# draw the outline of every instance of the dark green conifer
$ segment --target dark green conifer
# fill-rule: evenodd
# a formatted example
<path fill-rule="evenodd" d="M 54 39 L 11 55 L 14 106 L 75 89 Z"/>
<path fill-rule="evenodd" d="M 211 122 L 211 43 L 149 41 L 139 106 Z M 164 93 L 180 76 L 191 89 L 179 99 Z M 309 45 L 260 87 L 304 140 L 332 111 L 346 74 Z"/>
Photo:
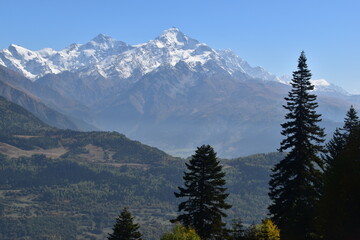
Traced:
<path fill-rule="evenodd" d="M 348 136 L 352 134 L 356 128 L 358 128 L 360 124 L 359 119 L 359 118 L 357 115 L 357 113 L 353 106 L 351 104 L 351 106 L 347 113 L 344 121 L 344 125 L 343 129 L 345 132 L 345 136 Z"/>
<path fill-rule="evenodd" d="M 341 153 L 333 159 L 333 161 L 326 173 L 324 194 L 319 205 L 320 213 L 318 222 L 320 227 L 320 233 L 321 239 L 328 240 L 350 240 L 359 239 L 360 233 L 360 190 L 360 129 L 354 129 L 348 139 Z"/>
<path fill-rule="evenodd" d="M 343 150 L 346 143 L 350 135 L 351 136 L 352 135 L 356 128 L 360 126 L 359 118 L 358 118 L 356 110 L 351 106 L 346 115 L 343 128 L 339 129 L 339 128 L 336 129 L 331 140 L 326 144 L 326 148 L 327 152 L 325 156 L 324 154 L 324 159 L 327 164 L 327 168 L 329 168 L 332 163 L 332 162 L 341 152 Z"/>
<path fill-rule="evenodd" d="M 230 231 L 229 229 L 231 240 L 245 240 L 244 236 L 245 232 L 245 229 L 243 224 L 241 220 L 241 219 L 238 218 L 233 220 L 231 225 L 232 227 Z"/>
<path fill-rule="evenodd" d="M 258 232 L 257 226 L 254 224 L 252 224 L 245 230 L 244 235 L 244 240 L 258 240 L 257 234 Z"/>
<path fill-rule="evenodd" d="M 178 187 L 179 192 L 175 194 L 176 198 L 185 198 L 186 200 L 180 203 L 178 207 L 178 211 L 183 213 L 171 222 L 177 221 L 189 228 L 194 228 L 199 235 L 203 240 L 212 239 L 224 239 L 224 235 L 226 234 L 225 225 L 222 219 L 228 215 L 224 213 L 224 209 L 228 209 L 232 206 L 228 204 L 225 201 L 229 194 L 227 194 L 225 186 L 226 182 L 224 178 L 226 174 L 222 171 L 222 167 L 212 147 L 208 145 L 204 145 L 198 148 L 188 163 L 186 162 L 187 172 L 184 172 L 184 187 Z"/>
<path fill-rule="evenodd" d="M 303 240 L 312 239 L 310 235 L 314 232 L 313 225 L 315 205 L 318 201 L 321 194 L 322 178 L 322 173 L 319 169 L 323 168 L 323 160 L 317 155 L 324 150 L 322 144 L 324 141 L 324 130 L 318 126 L 321 115 L 316 113 L 317 104 L 315 95 L 311 92 L 314 88 L 310 81 L 311 75 L 304 52 L 302 52 L 299 58 L 297 71 L 293 72 L 293 76 L 291 84 L 292 88 L 285 99 L 287 102 L 284 107 L 288 112 L 285 116 L 286 121 L 282 126 L 283 129 L 281 133 L 285 137 L 281 144 L 279 151 L 289 151 L 285 158 L 273 167 L 270 183 L 270 191 L 269 195 L 272 202 L 269 208 L 270 213 L 274 222 L 281 230 L 282 239 L 287 240 Z"/>
<path fill-rule="evenodd" d="M 327 165 L 327 169 L 332 163 L 333 159 L 337 157 L 340 154 L 344 147 L 346 141 L 344 135 L 339 128 L 336 128 L 335 132 L 334 132 L 333 136 L 326 145 L 326 154 L 322 156 L 324 160 Z"/>
<path fill-rule="evenodd" d="M 134 219 L 131 214 L 125 207 L 116 220 L 116 222 L 114 226 L 113 227 L 113 233 L 108 235 L 108 240 L 137 240 L 137 239 L 141 240 L 142 235 L 139 231 L 140 226 L 133 221 Z"/>

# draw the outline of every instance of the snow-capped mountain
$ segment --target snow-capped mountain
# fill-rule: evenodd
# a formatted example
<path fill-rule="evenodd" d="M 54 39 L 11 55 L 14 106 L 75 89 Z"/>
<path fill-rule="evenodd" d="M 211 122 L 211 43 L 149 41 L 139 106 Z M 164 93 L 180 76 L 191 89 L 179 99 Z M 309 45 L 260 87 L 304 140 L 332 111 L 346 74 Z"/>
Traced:
<path fill-rule="evenodd" d="M 281 79 L 269 73 L 264 69 L 260 67 L 253 68 L 244 60 L 237 56 L 231 50 L 217 51 L 211 48 L 205 44 L 189 37 L 176 28 L 170 28 L 162 33 L 159 37 L 146 43 L 133 46 L 101 34 L 96 37 L 86 44 L 73 44 L 59 52 L 51 48 L 47 48 L 37 51 L 32 51 L 20 46 L 13 44 L 0 52 L 0 64 L 11 69 L 19 72 L 30 79 L 35 80 L 47 74 L 57 74 L 66 71 L 81 71 L 83 76 L 98 74 L 106 78 L 129 78 L 136 74 L 142 76 L 164 65 L 174 66 L 181 61 L 186 63 L 189 68 L 195 71 L 212 72 L 217 71 L 220 69 L 230 74 L 239 73 L 245 73 L 254 78 L 279 81 Z"/>
<path fill-rule="evenodd" d="M 323 79 L 317 79 L 315 80 L 311 80 L 311 82 L 314 86 L 314 90 L 320 93 L 335 94 L 339 95 L 350 96 L 351 94 L 342 88 L 338 86 L 328 82 L 327 80 Z"/>
<path fill-rule="evenodd" d="M 76 71 L 97 64 L 106 58 L 111 56 L 120 54 L 123 52 L 132 48 L 131 46 L 125 43 L 100 34 L 89 42 L 85 44 L 73 44 L 66 48 L 60 51 L 55 50 L 50 48 L 46 48 L 38 51 L 32 51 L 20 46 L 13 44 L 0 52 L 0 64 L 11 69 L 19 72 L 30 79 L 35 80 L 47 74 L 55 74 L 67 71 Z"/>
<path fill-rule="evenodd" d="M 186 35 L 176 28 L 170 28 L 154 39 L 142 44 L 130 45 L 101 34 L 85 44 L 73 44 L 60 51 L 48 48 L 37 51 L 32 51 L 14 44 L 0 52 L 0 65 L 21 73 L 33 81 L 34 85 L 49 89 L 57 94 L 46 94 L 42 91 L 31 91 L 46 104 L 71 117 L 79 118 L 104 130 L 114 130 L 124 133 L 130 137 L 178 155 L 192 153 L 195 147 L 205 143 L 213 145 L 222 157 L 237 157 L 244 154 L 275 151 L 281 139 L 280 124 L 283 120 L 284 112 L 282 108 L 283 100 L 290 88 L 288 76 L 279 77 L 270 73 L 261 67 L 253 67 L 230 50 L 216 50 Z M 351 97 L 342 89 L 329 83 L 325 80 L 314 80 L 313 84 L 319 93 L 319 110 L 323 115 L 327 129 L 331 132 L 336 125 L 334 121 L 341 122 L 349 105 L 360 104 L 360 99 Z"/>
<path fill-rule="evenodd" d="M 290 79 L 288 76 L 280 77 L 270 73 L 261 67 L 252 67 L 243 59 L 238 56 L 231 50 L 214 50 L 205 44 L 189 37 L 183 33 L 178 29 L 173 27 L 166 30 L 158 37 L 145 43 L 132 46 L 126 43 L 114 39 L 108 36 L 100 34 L 86 44 L 73 44 L 59 52 L 51 48 L 47 48 L 37 51 L 33 51 L 17 45 L 12 44 L 6 49 L 0 50 L 0 64 L 13 70 L 21 73 L 28 78 L 34 81 L 48 74 L 58 74 L 67 71 L 79 73 L 81 77 L 96 76 L 100 76 L 106 79 L 131 79 L 135 81 L 140 77 L 155 70 L 161 66 L 174 66 L 181 61 L 185 63 L 192 71 L 207 73 L 212 73 L 220 71 L 224 71 L 231 75 L 235 75 L 239 73 L 245 74 L 253 78 L 268 81 L 275 81 L 288 84 Z M 313 82 L 316 86 L 316 90 L 331 92 L 339 92 L 342 94 L 349 94 L 339 87 L 323 81 L 315 80 Z"/>

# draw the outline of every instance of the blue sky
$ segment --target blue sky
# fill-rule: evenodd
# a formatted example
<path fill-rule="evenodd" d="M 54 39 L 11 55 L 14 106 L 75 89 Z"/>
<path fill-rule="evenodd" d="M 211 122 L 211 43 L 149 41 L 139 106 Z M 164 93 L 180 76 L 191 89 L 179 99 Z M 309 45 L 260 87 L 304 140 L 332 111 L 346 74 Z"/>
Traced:
<path fill-rule="evenodd" d="M 131 44 L 143 43 L 160 35 L 163 30 L 175 26 L 189 36 L 207 44 L 214 49 L 231 49 L 253 66 L 260 66 L 277 75 L 290 75 L 296 68 L 298 56 L 303 49 L 308 57 L 308 64 L 314 79 L 325 79 L 350 91 L 360 93 L 360 1 L 352 0 L 305 0 L 301 1 L 285 0 L 225 0 L 221 1 L 205 0 L 160 1 L 136 0 L 37 0 L 2 0 L 0 19 L 1 23 L 0 48 L 7 48 L 9 44 L 14 43 L 33 50 L 49 47 L 60 50 L 72 43 L 84 43 L 101 33 Z"/>

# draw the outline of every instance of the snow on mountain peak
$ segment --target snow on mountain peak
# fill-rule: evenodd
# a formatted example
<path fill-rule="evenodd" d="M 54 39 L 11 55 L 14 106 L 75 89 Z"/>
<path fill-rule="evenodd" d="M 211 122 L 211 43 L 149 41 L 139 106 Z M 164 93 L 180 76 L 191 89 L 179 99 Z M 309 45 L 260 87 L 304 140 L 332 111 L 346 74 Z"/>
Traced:
<path fill-rule="evenodd" d="M 267 81 L 275 81 L 287 84 L 290 80 L 290 77 L 282 77 L 280 78 L 260 67 L 252 67 L 244 60 L 238 56 L 230 49 L 216 51 L 205 44 L 189 37 L 183 33 L 176 27 L 172 27 L 162 32 L 160 36 L 148 42 L 132 46 L 124 42 L 116 40 L 103 34 L 98 35 L 88 42 L 84 44 L 73 44 L 64 49 L 59 51 L 49 48 L 45 48 L 38 51 L 32 51 L 18 45 L 12 44 L 6 49 L 0 50 L 0 64 L 22 73 L 30 79 L 35 80 L 49 73 L 59 73 L 65 71 L 81 72 L 81 76 L 89 76 L 95 74 L 99 74 L 106 78 L 120 78 L 125 79 L 135 75 L 140 76 L 148 73 L 156 69 L 161 66 L 174 66 L 181 61 L 194 71 L 200 71 L 211 74 L 221 69 L 234 76 L 238 73 L 246 74 L 250 77 Z M 332 91 L 337 91 L 342 90 L 323 79 L 313 80 L 316 90 L 323 90 L 332 89 Z"/>
<path fill-rule="evenodd" d="M 21 46 L 15 44 L 11 44 L 8 48 L 9 53 L 13 56 L 18 59 L 23 58 L 26 60 L 29 60 L 34 58 L 35 56 L 35 54 L 31 51 Z"/>
<path fill-rule="evenodd" d="M 173 27 L 164 31 L 158 38 L 160 40 L 165 41 L 163 42 L 176 43 L 180 43 L 185 42 L 187 37 L 177 28 Z"/>
<path fill-rule="evenodd" d="M 179 30 L 178 28 L 173 27 L 164 31 L 160 36 L 156 38 L 156 40 L 161 42 L 162 43 L 167 47 L 171 46 L 178 47 L 182 47 L 191 48 L 195 47 L 195 45 L 199 43 L 198 41 L 191 38 L 186 35 Z"/>
<path fill-rule="evenodd" d="M 114 40 L 110 37 L 103 34 L 98 34 L 96 37 L 91 40 L 92 41 L 96 42 L 97 43 L 102 43 L 112 41 Z"/>
<path fill-rule="evenodd" d="M 98 49 L 102 51 L 105 51 L 109 49 L 113 49 L 118 47 L 121 46 L 126 46 L 127 44 L 120 41 L 118 41 L 110 37 L 103 34 L 100 34 L 98 35 L 87 43 L 81 46 L 81 50 L 86 49 Z"/>
<path fill-rule="evenodd" d="M 40 50 L 37 52 L 41 55 L 39 56 L 46 58 L 51 56 L 57 53 L 57 51 L 51 48 L 45 48 Z"/>
<path fill-rule="evenodd" d="M 19 51 L 15 50 L 19 46 L 14 46 L 12 52 L 22 52 L 21 56 L 15 58 L 25 60 L 20 63 L 11 62 L 9 65 L 3 57 L 4 51 L 0 53 L 1 64 L 8 66 L 21 72 L 28 77 L 34 80 L 48 73 L 58 73 L 64 71 L 78 71 L 82 69 L 82 75 L 91 74 L 91 69 L 95 69 L 93 64 L 97 65 L 96 72 L 102 72 L 104 76 L 109 76 L 123 78 L 131 77 L 134 72 L 139 73 L 143 75 L 156 69 L 160 66 L 168 65 L 174 66 L 181 61 L 187 64 L 189 68 L 195 71 L 212 72 L 222 69 L 230 74 L 237 72 L 245 73 L 255 78 L 263 78 L 267 80 L 272 80 L 276 78 L 263 69 L 253 68 L 245 61 L 237 56 L 232 50 L 216 51 L 205 44 L 189 37 L 180 31 L 178 28 L 173 27 L 166 30 L 158 37 L 146 43 L 132 46 L 112 38 L 103 34 L 98 35 L 87 43 L 83 44 L 73 44 L 59 52 L 52 49 L 44 49 L 33 52 L 23 48 Z M 15 57 L 8 53 L 9 59 L 13 59 Z M 31 58 L 35 60 L 30 62 Z M 9 48 L 8 52 L 12 50 Z"/>
<path fill-rule="evenodd" d="M 325 87 L 330 86 L 330 84 L 327 80 L 323 79 L 318 79 L 316 80 L 311 80 L 311 82 L 315 87 L 317 86 L 321 86 Z"/>
<path fill-rule="evenodd" d="M 328 82 L 327 80 L 323 79 L 319 79 L 313 80 L 313 79 L 309 81 L 314 85 L 314 90 L 320 92 L 335 93 L 339 93 L 343 95 L 350 95 L 350 93 L 338 86 Z"/>

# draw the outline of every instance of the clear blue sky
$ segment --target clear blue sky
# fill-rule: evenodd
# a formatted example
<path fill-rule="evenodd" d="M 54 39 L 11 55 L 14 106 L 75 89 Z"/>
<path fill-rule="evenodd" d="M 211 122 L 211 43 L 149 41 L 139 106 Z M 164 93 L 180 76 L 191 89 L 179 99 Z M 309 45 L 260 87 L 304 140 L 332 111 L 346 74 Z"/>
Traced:
<path fill-rule="evenodd" d="M 360 93 L 360 0 L 305 0 L 301 1 L 289 0 L 185 0 L 179 1 L 161 0 L 97 0 L 2 0 L 0 18 L 1 23 L 0 48 L 7 48 L 9 44 L 14 43 L 33 50 L 49 47 L 60 50 L 72 43 L 84 43 L 101 33 L 131 44 L 142 43 L 155 38 L 164 30 L 173 26 L 177 27 L 186 34 L 216 49 L 231 49 L 254 66 L 260 66 L 277 75 L 290 75 L 296 69 L 297 59 L 303 49 L 307 54 L 309 67 L 315 79 L 323 78 L 350 91 Z"/>

